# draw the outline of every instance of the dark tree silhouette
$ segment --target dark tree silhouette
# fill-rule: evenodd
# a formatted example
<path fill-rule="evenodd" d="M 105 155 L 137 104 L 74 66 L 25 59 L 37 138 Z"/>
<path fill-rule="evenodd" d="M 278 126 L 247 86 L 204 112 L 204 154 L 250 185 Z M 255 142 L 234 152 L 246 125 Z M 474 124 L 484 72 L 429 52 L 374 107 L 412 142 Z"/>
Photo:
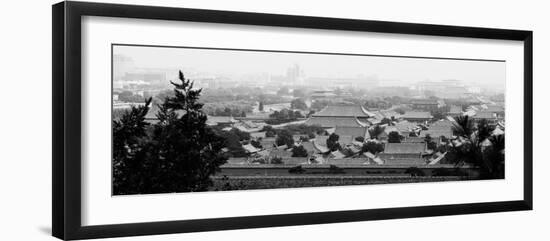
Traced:
<path fill-rule="evenodd" d="M 391 143 L 401 143 L 401 136 L 398 132 L 394 131 L 393 131 L 388 134 L 388 142 Z"/>
<path fill-rule="evenodd" d="M 276 141 L 277 146 L 287 145 L 288 148 L 292 148 L 294 145 L 294 141 L 291 133 L 287 130 L 283 130 L 279 132 L 277 136 Z"/>
<path fill-rule="evenodd" d="M 479 168 L 480 172 L 480 178 L 484 179 L 499 178 L 504 178 L 504 135 L 494 136 L 491 135 L 492 129 L 486 120 L 482 119 L 475 123 L 466 116 L 457 117 L 453 130 L 455 134 L 459 136 L 459 140 L 458 144 L 452 141 L 450 142 L 452 146 L 449 152 L 449 159 L 453 161 L 456 165 L 469 164 Z"/>
<path fill-rule="evenodd" d="M 212 185 L 210 176 L 219 170 L 219 166 L 226 162 L 226 158 L 221 150 L 224 146 L 224 139 L 206 126 L 206 115 L 201 111 L 202 105 L 198 100 L 202 89 L 193 90 L 193 82 L 184 78 L 183 73 L 179 72 L 179 83 L 171 82 L 174 87 L 174 96 L 167 97 L 159 107 L 157 115 L 159 122 L 152 126 L 151 131 L 148 130 L 144 117 L 148 110 L 149 99 L 144 107 L 134 108 L 123 116 L 120 121 L 114 121 L 113 126 L 114 148 L 113 173 L 113 194 L 136 194 L 178 192 L 205 191 Z"/>
<path fill-rule="evenodd" d="M 379 136 L 383 133 L 385 128 L 378 125 L 377 125 L 373 127 L 368 129 L 368 133 L 369 133 L 371 139 L 378 139 Z"/>
<path fill-rule="evenodd" d="M 292 157 L 306 157 L 308 156 L 308 152 L 307 151 L 304 147 L 300 145 L 301 146 L 295 146 L 292 150 Z"/>
<path fill-rule="evenodd" d="M 148 112 L 151 99 L 147 99 L 144 106 L 135 107 L 133 106 L 130 111 L 125 113 L 118 121 L 113 121 L 113 178 L 114 176 L 113 187 L 114 194 L 121 194 L 122 191 L 130 190 L 136 182 L 140 181 L 140 177 L 131 171 L 141 168 L 139 167 L 144 160 L 135 160 L 142 156 L 142 150 L 145 145 L 146 147 L 147 140 L 146 127 L 150 124 L 145 121 L 145 116 Z"/>
<path fill-rule="evenodd" d="M 300 98 L 297 98 L 291 101 L 291 109 L 295 109 L 306 110 L 307 108 L 307 106 L 304 100 Z"/>
<path fill-rule="evenodd" d="M 339 136 L 337 134 L 333 133 L 328 137 L 328 138 L 326 141 L 327 147 L 332 151 L 340 150 L 341 148 L 341 147 L 338 141 L 339 140 Z"/>
<path fill-rule="evenodd" d="M 433 139 L 430 134 L 426 134 L 425 138 L 424 139 L 425 142 L 427 146 L 427 149 L 432 150 L 436 150 L 437 146 L 437 145 L 433 140 Z"/>
<path fill-rule="evenodd" d="M 383 124 L 392 125 L 392 120 L 388 118 L 384 117 L 381 121 L 380 124 Z"/>
<path fill-rule="evenodd" d="M 500 135 L 496 136 L 492 136 L 487 139 L 492 143 L 489 147 L 484 150 L 484 154 L 486 158 L 487 162 L 485 165 L 489 166 L 489 175 L 495 178 L 504 178 L 505 168 L 504 164 L 505 156 L 504 152 L 505 148 L 505 135 Z"/>
<path fill-rule="evenodd" d="M 266 132 L 266 137 L 275 137 L 277 133 L 275 129 L 271 126 L 270 125 L 266 125 L 262 128 L 261 132 L 262 131 Z"/>
<path fill-rule="evenodd" d="M 459 116 L 455 118 L 455 122 L 453 124 L 453 133 L 458 136 L 470 136 L 474 131 L 474 125 L 473 121 L 469 118 L 470 117 L 465 115 L 463 116 Z"/>
<path fill-rule="evenodd" d="M 367 141 L 362 147 L 362 152 L 369 152 L 373 154 L 376 154 L 380 152 L 384 151 L 384 145 L 381 143 L 373 141 Z"/>

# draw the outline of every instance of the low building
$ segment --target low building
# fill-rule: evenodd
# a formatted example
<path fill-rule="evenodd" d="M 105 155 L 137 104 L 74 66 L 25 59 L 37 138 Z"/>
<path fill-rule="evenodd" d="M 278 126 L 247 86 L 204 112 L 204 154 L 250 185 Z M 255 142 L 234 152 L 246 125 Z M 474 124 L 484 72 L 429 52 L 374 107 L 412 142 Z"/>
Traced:
<path fill-rule="evenodd" d="M 288 150 L 280 149 L 274 149 L 270 151 L 269 156 L 271 158 L 278 157 L 283 159 L 284 160 L 290 158 L 292 156 L 292 152 Z"/>
<path fill-rule="evenodd" d="M 420 133 L 420 138 L 424 138 L 429 135 L 435 142 L 439 144 L 444 139 L 448 139 L 452 138 L 453 134 L 453 132 L 452 128 L 448 127 L 434 127 L 427 130 L 422 130 Z"/>
<path fill-rule="evenodd" d="M 482 119 L 486 119 L 489 123 L 495 123 L 499 120 L 498 119 L 496 114 L 492 112 L 478 111 L 471 117 L 473 120 L 478 121 Z"/>
<path fill-rule="evenodd" d="M 385 147 L 383 152 L 379 154 L 380 158 L 386 160 L 396 159 L 411 158 L 422 158 L 422 154 L 426 151 L 426 143 L 386 143 Z"/>
<path fill-rule="evenodd" d="M 336 126 L 335 132 L 334 133 L 341 137 L 345 136 L 349 136 L 352 141 L 356 139 L 354 138 L 361 137 L 365 139 L 368 134 L 368 128 L 366 127 L 356 127 L 340 126 Z M 347 144 L 349 143 L 345 143 L 343 144 Z"/>
<path fill-rule="evenodd" d="M 387 141 L 390 133 L 393 132 L 397 132 L 400 136 L 401 134 L 401 133 L 399 129 L 395 126 L 386 126 L 384 129 L 384 130 L 378 137 L 380 140 Z"/>
<path fill-rule="evenodd" d="M 412 99 L 411 101 L 411 105 L 413 109 L 418 110 L 429 111 L 433 111 L 437 110 L 440 104 L 437 100 L 433 99 Z"/>
<path fill-rule="evenodd" d="M 413 122 L 425 122 L 430 120 L 434 118 L 433 117 L 430 112 L 414 111 L 407 111 L 402 117 L 402 119 Z"/>
<path fill-rule="evenodd" d="M 327 146 L 326 148 L 326 145 L 319 143 L 316 141 L 313 142 L 316 153 L 318 153 L 325 154 L 330 152 L 330 148 L 329 150 Z"/>
<path fill-rule="evenodd" d="M 206 124 L 210 126 L 229 127 L 230 127 L 237 122 L 232 116 L 207 116 L 207 119 Z"/>
<path fill-rule="evenodd" d="M 316 117 L 312 116 L 304 123 L 307 125 L 315 125 L 320 126 L 323 128 L 333 128 L 337 126 L 356 127 L 364 127 L 368 125 L 369 124 L 364 123 L 353 117 Z"/>
<path fill-rule="evenodd" d="M 498 117 L 503 116 L 504 116 L 505 112 L 505 108 L 503 106 L 499 105 L 487 105 L 485 109 L 483 109 L 484 112 L 488 112 L 495 113 Z"/>
<path fill-rule="evenodd" d="M 441 120 L 430 124 L 428 127 L 428 130 L 423 130 L 421 131 L 419 136 L 423 138 L 424 138 L 428 135 L 434 139 L 435 140 L 440 140 L 442 136 L 448 139 L 453 137 L 453 126 L 454 126 L 453 122 L 452 122 L 448 120 Z"/>
<path fill-rule="evenodd" d="M 249 154 L 253 154 L 258 152 L 261 150 L 259 149 L 258 149 L 252 145 L 251 144 L 247 144 L 242 146 L 245 151 Z"/>
<path fill-rule="evenodd" d="M 329 105 L 320 111 L 311 116 L 318 117 L 345 117 L 352 118 L 350 117 L 362 118 L 366 118 L 374 116 L 374 114 L 370 112 L 360 105 L 338 104 L 333 105 Z"/>
<path fill-rule="evenodd" d="M 411 122 L 404 120 L 405 121 L 396 122 L 394 126 L 398 129 L 401 134 L 402 135 L 406 137 L 410 136 L 411 133 L 415 133 L 417 132 L 419 128 L 417 123 Z"/>
<path fill-rule="evenodd" d="M 382 117 L 387 118 L 391 120 L 396 120 L 400 118 L 401 118 L 402 115 L 397 112 L 393 110 L 381 110 L 379 112 L 384 116 Z"/>
<path fill-rule="evenodd" d="M 374 117 L 374 114 L 370 112 L 360 105 L 337 104 L 335 105 L 330 105 L 326 107 L 322 110 L 314 114 L 307 120 L 305 124 L 312 125 L 318 125 L 324 128 L 333 128 L 337 126 L 341 126 L 362 127 L 367 126 L 366 120 L 370 117 Z"/>
<path fill-rule="evenodd" d="M 455 105 L 451 105 L 449 109 L 449 112 L 446 114 L 453 117 L 461 116 L 463 114 L 462 107 L 460 106 Z"/>
<path fill-rule="evenodd" d="M 262 132 L 254 132 L 250 133 L 251 138 L 257 140 L 263 139 L 266 138 L 266 132 L 264 131 Z"/>
<path fill-rule="evenodd" d="M 270 148 L 275 147 L 276 139 L 275 137 L 265 137 L 267 138 L 263 138 L 260 140 L 259 141 L 263 148 Z"/>

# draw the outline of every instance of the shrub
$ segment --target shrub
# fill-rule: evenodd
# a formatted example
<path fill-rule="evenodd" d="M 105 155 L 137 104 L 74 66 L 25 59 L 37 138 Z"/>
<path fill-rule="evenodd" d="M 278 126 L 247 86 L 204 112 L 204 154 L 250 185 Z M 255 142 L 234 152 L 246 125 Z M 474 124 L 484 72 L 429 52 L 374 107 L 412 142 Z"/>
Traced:
<path fill-rule="evenodd" d="M 292 150 L 292 157 L 306 157 L 308 156 L 308 152 L 307 151 L 304 147 L 300 145 L 301 146 L 295 146 Z"/>
<path fill-rule="evenodd" d="M 283 164 L 283 159 L 280 157 L 276 156 L 272 158 L 270 163 L 273 164 Z"/>

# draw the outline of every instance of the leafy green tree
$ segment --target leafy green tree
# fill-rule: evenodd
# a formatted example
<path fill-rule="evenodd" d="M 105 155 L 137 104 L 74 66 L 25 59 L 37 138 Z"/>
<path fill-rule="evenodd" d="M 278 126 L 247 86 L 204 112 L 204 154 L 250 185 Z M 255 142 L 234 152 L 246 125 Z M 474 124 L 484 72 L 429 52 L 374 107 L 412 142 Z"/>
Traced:
<path fill-rule="evenodd" d="M 237 140 L 241 141 L 245 141 L 250 140 L 251 136 L 250 133 L 245 132 L 240 130 L 236 128 L 231 128 L 229 131 L 230 133 L 235 134 L 239 139 Z"/>
<path fill-rule="evenodd" d="M 371 139 L 378 139 L 379 136 L 384 132 L 385 128 L 378 125 L 375 126 L 370 128 L 369 127 L 368 132 L 369 134 Z"/>
<path fill-rule="evenodd" d="M 380 123 L 383 124 L 391 125 L 392 124 L 392 120 L 388 118 L 386 118 L 386 117 L 382 119 Z"/>
<path fill-rule="evenodd" d="M 327 140 L 326 139 L 326 144 L 328 148 L 332 151 L 340 150 L 341 148 L 341 147 L 338 141 L 339 140 L 339 136 L 337 134 L 333 133 L 330 135 L 329 136 Z"/>
<path fill-rule="evenodd" d="M 124 113 L 120 119 L 113 122 L 113 174 L 114 178 L 113 183 L 113 189 L 115 194 L 123 194 L 131 191 L 135 189 L 135 193 L 139 192 L 139 187 L 135 187 L 135 182 L 139 181 L 143 178 L 132 171 L 139 170 L 141 163 L 146 162 L 142 157 L 143 148 L 147 145 L 148 138 L 146 130 L 150 123 L 145 122 L 145 117 L 149 109 L 151 99 L 145 100 L 145 105 L 137 107 L 133 106 L 129 112 Z"/>
<path fill-rule="evenodd" d="M 485 161 L 485 165 L 488 167 L 487 170 L 488 173 L 484 175 L 486 175 L 495 178 L 504 178 L 505 168 L 504 164 L 505 158 L 504 149 L 505 151 L 505 135 L 499 135 L 495 136 L 492 136 L 487 139 L 491 142 L 491 145 L 484 150 Z"/>
<path fill-rule="evenodd" d="M 266 121 L 266 123 L 271 124 L 278 124 L 290 122 L 295 121 L 299 118 L 304 118 L 300 111 L 294 111 L 287 109 L 283 109 L 280 111 L 276 111 L 272 113 L 269 115 L 270 119 Z"/>
<path fill-rule="evenodd" d="M 307 108 L 307 106 L 304 100 L 300 98 L 297 98 L 291 101 L 291 109 L 295 109 L 306 110 Z"/>
<path fill-rule="evenodd" d="M 402 139 L 401 135 L 398 133 L 399 132 L 393 131 L 388 134 L 388 142 L 391 143 L 401 143 L 401 137 Z"/>
<path fill-rule="evenodd" d="M 474 131 L 474 122 L 469 118 L 470 117 L 465 115 L 463 116 L 459 116 L 455 118 L 455 121 L 452 128 L 454 134 L 458 136 L 465 136 L 469 137 Z"/>
<path fill-rule="evenodd" d="M 277 146 L 286 145 L 287 145 L 288 148 L 292 148 L 294 146 L 294 142 L 292 134 L 287 130 L 283 130 L 279 132 L 275 141 L 276 141 Z"/>
<path fill-rule="evenodd" d="M 452 140 L 448 159 L 455 163 L 456 165 L 469 164 L 479 168 L 480 172 L 480 178 L 484 179 L 499 178 L 504 178 L 504 135 L 492 136 L 491 133 L 492 129 L 486 120 L 480 120 L 475 124 L 467 116 L 455 118 L 456 123 L 452 130 L 459 136 L 457 145 Z"/>
<path fill-rule="evenodd" d="M 269 125 L 265 125 L 262 129 L 261 131 L 265 131 L 266 133 L 266 137 L 275 137 L 277 134 L 276 130 L 271 126 Z"/>
<path fill-rule="evenodd" d="M 308 152 L 307 151 L 304 147 L 300 145 L 301 146 L 295 146 L 292 150 L 292 157 L 306 157 L 308 156 Z"/>
<path fill-rule="evenodd" d="M 248 140 L 244 134 L 240 136 L 241 132 L 238 129 L 227 131 L 222 130 L 218 128 L 219 129 L 213 129 L 215 133 L 215 134 L 223 139 L 224 147 L 228 149 L 228 154 L 233 157 L 246 157 L 247 155 L 246 151 L 245 150 L 242 145 L 242 141 L 247 140 Z M 242 133 L 249 134 L 245 132 L 244 132 Z"/>
<path fill-rule="evenodd" d="M 437 146 L 437 145 L 434 141 L 430 134 L 426 134 L 426 135 L 424 139 L 424 140 L 427 145 L 427 149 L 432 150 L 436 150 Z"/>
<path fill-rule="evenodd" d="M 158 121 L 149 131 L 144 118 L 148 110 L 147 106 L 151 100 L 146 101 L 146 106 L 133 109 L 124 115 L 120 120 L 113 123 L 113 194 L 136 194 L 201 191 L 206 191 L 212 184 L 210 176 L 219 171 L 219 166 L 225 163 L 227 159 L 221 150 L 224 146 L 224 139 L 216 134 L 213 129 L 206 127 L 206 115 L 201 111 L 202 105 L 198 100 L 202 89 L 193 89 L 193 82 L 184 78 L 183 72 L 179 72 L 179 83 L 171 82 L 174 87 L 174 96 L 166 98 L 160 107 L 157 115 Z"/>
<path fill-rule="evenodd" d="M 363 144 L 361 152 L 369 152 L 373 154 L 376 154 L 384 151 L 384 145 L 381 143 L 374 141 L 367 141 L 367 142 Z"/>
<path fill-rule="evenodd" d="M 276 156 L 272 158 L 271 159 L 270 164 L 284 164 L 282 157 Z"/>
<path fill-rule="evenodd" d="M 250 144 L 256 148 L 262 149 L 263 148 L 260 141 L 256 140 L 252 140 L 251 139 Z"/>
<path fill-rule="evenodd" d="M 263 102 L 260 101 L 259 104 L 259 111 L 264 111 L 264 106 Z"/>
<path fill-rule="evenodd" d="M 486 119 L 480 119 L 477 123 L 476 128 L 475 126 L 477 138 L 481 140 L 484 140 L 490 137 L 492 132 L 493 132 L 494 128 L 491 127 Z"/>

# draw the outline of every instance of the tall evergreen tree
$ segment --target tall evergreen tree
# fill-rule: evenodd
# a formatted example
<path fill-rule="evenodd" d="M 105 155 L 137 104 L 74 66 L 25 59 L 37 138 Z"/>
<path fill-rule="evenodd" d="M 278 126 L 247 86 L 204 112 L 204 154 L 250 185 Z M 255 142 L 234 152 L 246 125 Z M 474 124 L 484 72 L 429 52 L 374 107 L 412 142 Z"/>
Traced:
<path fill-rule="evenodd" d="M 159 122 L 152 126 L 151 134 L 147 135 L 144 117 L 149 108 L 132 110 L 123 116 L 121 121 L 114 123 L 115 128 L 122 130 L 137 126 L 142 128 L 127 135 L 122 132 L 114 134 L 115 143 L 132 143 L 137 137 L 140 141 L 138 147 L 132 150 L 132 155 L 124 156 L 120 154 L 114 156 L 114 194 L 132 194 L 176 192 L 205 191 L 212 183 L 210 176 L 219 170 L 219 166 L 227 161 L 221 150 L 224 146 L 224 139 L 214 133 L 214 131 L 206 126 L 206 116 L 201 110 L 202 104 L 198 102 L 202 89 L 193 89 L 193 82 L 184 78 L 183 73 L 179 72 L 179 83 L 171 82 L 174 87 L 174 96 L 167 97 L 159 107 L 157 115 Z M 115 153 L 122 153 L 126 150 L 120 149 L 125 145 L 115 144 Z M 122 121 L 127 119 L 136 121 Z"/>

